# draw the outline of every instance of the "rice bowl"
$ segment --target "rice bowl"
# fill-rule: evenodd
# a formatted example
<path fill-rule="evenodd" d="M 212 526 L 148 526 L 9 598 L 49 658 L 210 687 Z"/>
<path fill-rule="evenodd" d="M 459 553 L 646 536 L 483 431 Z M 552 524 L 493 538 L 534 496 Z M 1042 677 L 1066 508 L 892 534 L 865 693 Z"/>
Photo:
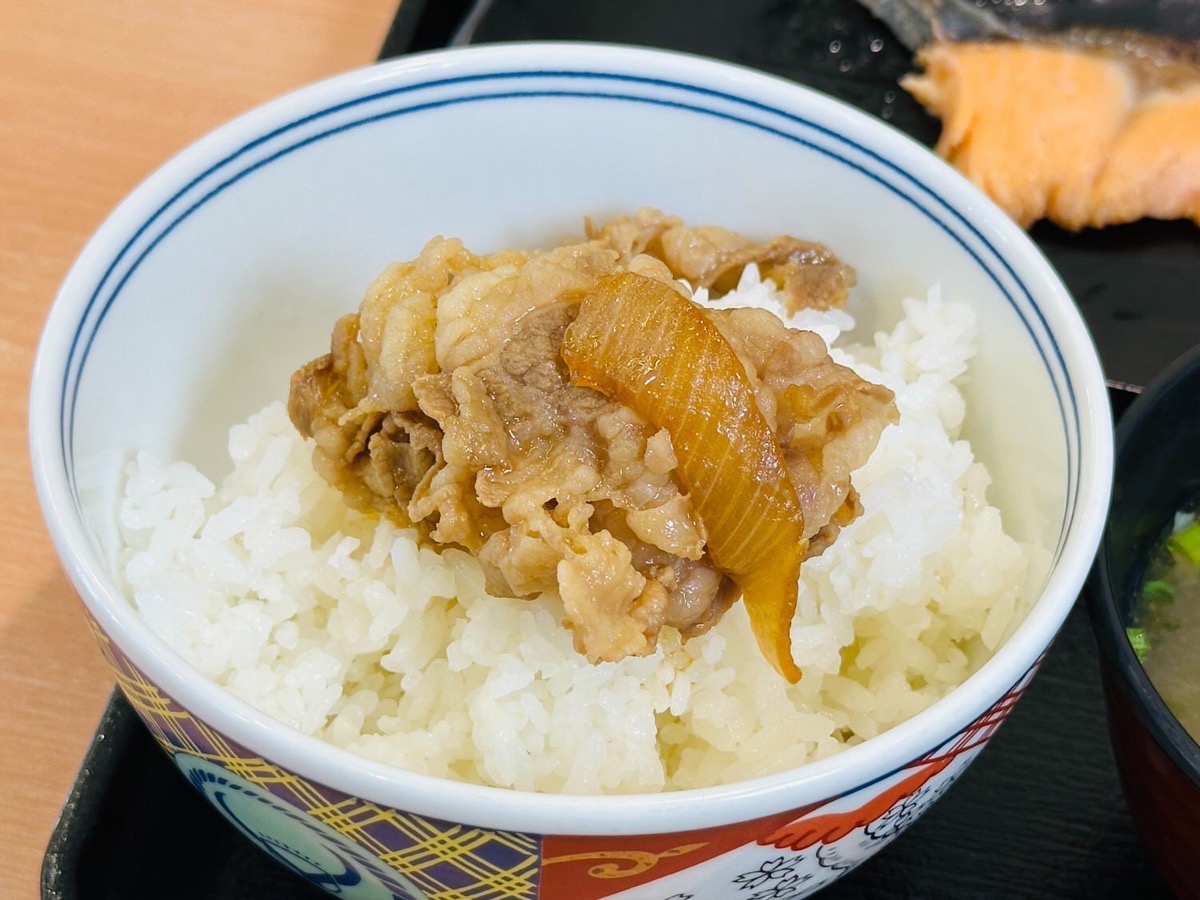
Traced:
<path fill-rule="evenodd" d="M 34 467 L 47 524 L 125 694 L 166 752 L 202 787 L 218 768 L 280 813 L 263 834 L 307 832 L 321 847 L 352 848 L 355 869 L 406 896 L 395 870 L 428 897 L 447 892 L 446 866 L 466 885 L 481 878 L 458 862 L 401 859 L 417 833 L 467 834 L 522 850 L 519 884 L 508 896 L 667 896 L 725 897 L 732 876 L 781 850 L 767 838 L 794 823 L 845 816 L 845 831 L 820 831 L 815 855 L 799 848 L 815 889 L 874 852 L 962 770 L 1015 700 L 1074 600 L 1098 540 L 1111 470 L 1111 422 L 1096 352 L 1067 293 L 1028 239 L 953 171 L 884 125 L 804 89 L 757 73 L 674 54 L 599 46 L 519 45 L 424 55 L 337 78 L 257 110 L 199 143 L 165 166 L 114 213 L 82 254 L 51 313 L 39 355 L 30 410 Z M 412 254 L 432 232 L 456 233 L 479 247 L 542 246 L 576 230 L 579 214 L 608 215 L 644 202 L 755 234 L 802 230 L 832 245 L 861 272 L 850 344 L 873 346 L 875 333 L 893 334 L 905 314 L 903 301 L 940 283 L 945 310 L 969 302 L 980 339 L 965 383 L 962 434 L 992 477 L 987 500 L 1002 511 L 1004 528 L 1030 555 L 1014 609 L 1029 609 L 1013 631 L 996 619 L 997 650 L 952 690 L 875 737 L 864 717 L 857 743 L 814 760 L 799 766 L 761 754 L 753 778 L 733 770 L 694 776 L 716 785 L 587 797 L 551 791 L 491 787 L 418 773 L 356 754 L 282 724 L 214 682 L 148 626 L 112 573 L 122 565 L 116 511 L 134 453 L 194 462 L 216 489 L 231 467 L 224 449 L 231 429 L 277 400 L 295 364 L 325 346 L 330 318 L 389 260 Z M 597 881 L 584 863 L 544 862 L 594 852 L 654 851 L 705 842 L 708 849 L 661 862 L 617 884 Z M 371 697 L 362 695 L 359 712 L 327 690 L 311 709 L 348 713 L 330 739 L 354 742 Z M 821 601 L 803 612 L 794 642 L 814 673 L 829 662 L 804 627 L 842 627 L 813 617 Z M 261 692 L 258 638 L 237 647 L 246 696 Z M 856 809 L 905 809 L 891 827 L 853 825 Z M 480 778 L 523 786 L 535 773 L 499 766 Z M 209 490 L 196 476 L 172 471 L 193 495 Z M 648 765 L 631 767 L 640 786 L 658 777 Z M 240 430 L 241 450 L 253 460 L 257 440 Z M 919 792 L 905 787 L 917 771 L 930 779 Z M 392 828 L 385 837 L 356 824 L 367 820 Z M 276 712 L 301 724 L 305 709 Z M 982 479 L 970 474 L 961 484 L 982 491 Z M 202 665 L 229 672 L 215 656 Z"/>

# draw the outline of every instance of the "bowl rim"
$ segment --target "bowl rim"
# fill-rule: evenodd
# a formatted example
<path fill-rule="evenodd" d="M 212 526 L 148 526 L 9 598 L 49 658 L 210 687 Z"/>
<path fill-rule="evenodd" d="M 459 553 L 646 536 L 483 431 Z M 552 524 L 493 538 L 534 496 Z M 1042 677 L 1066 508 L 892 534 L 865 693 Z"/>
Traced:
<path fill-rule="evenodd" d="M 30 401 L 30 444 L 36 484 L 46 522 L 65 569 L 100 628 L 168 696 L 238 744 L 293 772 L 344 793 L 411 812 L 488 828 L 544 834 L 647 834 L 690 830 L 752 820 L 836 797 L 882 780 L 961 732 L 1034 669 L 1073 605 L 1098 545 L 1112 482 L 1112 416 L 1095 346 L 1066 288 L 1032 240 L 958 172 L 890 125 L 808 87 L 760 71 L 691 54 L 623 45 L 573 42 L 516 42 L 431 51 L 368 66 L 323 80 L 270 101 L 234 119 L 184 149 L 138 186 L 89 239 L 70 271 L 52 307 L 35 362 Z M 659 793 L 608 795 L 540 794 L 446 780 L 375 763 L 275 722 L 197 673 L 152 633 L 110 578 L 76 516 L 67 479 L 55 464 L 57 377 L 72 300 L 148 201 L 174 190 L 180 178 L 247 135 L 258 134 L 285 112 L 340 96 L 351 97 L 425 76 L 502 71 L 507 68 L 649 72 L 712 91 L 715 86 L 737 97 L 772 96 L 785 108 L 803 107 L 809 117 L 859 136 L 869 135 L 873 153 L 916 171 L 955 196 L 954 211 L 1006 249 L 1003 260 L 1018 259 L 1037 313 L 1055 320 L 1046 329 L 1061 342 L 1063 375 L 1078 379 L 1069 395 L 1078 410 L 1081 467 L 1073 527 L 1058 550 L 1059 561 L 1017 632 L 969 679 L 931 707 L 881 735 L 829 758 L 770 775 L 720 786 Z M 579 816 L 580 796 L 586 796 L 588 816 Z"/>
<path fill-rule="evenodd" d="M 1177 767 L 1200 789 L 1200 744 L 1183 726 L 1171 711 L 1143 667 L 1125 634 L 1126 626 L 1118 605 L 1118 590 L 1111 573 L 1107 543 L 1108 522 L 1101 540 L 1085 592 L 1094 634 L 1103 656 L 1115 669 L 1120 687 L 1124 690 L 1138 720 Z M 1127 447 L 1144 423 L 1155 415 L 1157 406 L 1185 380 L 1200 378 L 1200 343 L 1179 356 L 1157 375 L 1131 403 L 1117 424 L 1115 436 L 1114 479 L 1118 478 L 1122 459 Z"/>

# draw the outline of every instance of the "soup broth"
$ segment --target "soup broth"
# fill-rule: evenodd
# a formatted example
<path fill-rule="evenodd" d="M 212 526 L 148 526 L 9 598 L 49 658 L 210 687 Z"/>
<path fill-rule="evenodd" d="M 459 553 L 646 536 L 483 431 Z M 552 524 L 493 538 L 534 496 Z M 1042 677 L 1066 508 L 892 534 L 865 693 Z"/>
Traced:
<path fill-rule="evenodd" d="M 1155 546 L 1150 556 L 1133 612 L 1133 624 L 1128 630 L 1129 637 L 1150 679 L 1168 707 L 1193 738 L 1200 742 L 1200 572 L 1200 501 L 1198 497 L 1176 515 L 1171 528 Z"/>

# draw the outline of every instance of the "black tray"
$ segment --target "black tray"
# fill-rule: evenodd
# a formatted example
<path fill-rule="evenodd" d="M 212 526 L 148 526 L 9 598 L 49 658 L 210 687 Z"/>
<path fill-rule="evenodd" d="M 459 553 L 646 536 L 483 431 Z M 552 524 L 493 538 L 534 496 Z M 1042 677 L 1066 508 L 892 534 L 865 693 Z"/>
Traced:
<path fill-rule="evenodd" d="M 1094 644 L 1082 603 L 1071 615 L 1022 701 L 958 784 L 895 843 L 821 894 L 829 898 L 1153 898 L 1170 896 L 1138 842 L 1122 797 L 1108 743 Z M 491 0 L 404 0 L 380 54 L 384 57 L 456 43 L 535 39 L 614 40 L 700 53 L 771 71 L 830 93 L 886 119 L 928 145 L 937 138 L 937 124 L 896 87 L 896 79 L 909 69 L 909 53 L 852 0 Z M 181 900 L 319 900 L 326 895 L 259 853 L 182 780 L 119 695 L 113 695 L 53 835 L 43 863 L 43 900 L 137 900 L 167 896 Z M 1042 225 L 1032 233 L 1067 282 L 1090 325 L 1110 378 L 1141 385 L 1200 338 L 1200 297 L 1192 296 L 1200 279 L 1200 229 L 1189 223 L 1144 223 L 1075 235 Z M 1119 413 L 1132 395 L 1113 390 L 1114 407 Z"/>

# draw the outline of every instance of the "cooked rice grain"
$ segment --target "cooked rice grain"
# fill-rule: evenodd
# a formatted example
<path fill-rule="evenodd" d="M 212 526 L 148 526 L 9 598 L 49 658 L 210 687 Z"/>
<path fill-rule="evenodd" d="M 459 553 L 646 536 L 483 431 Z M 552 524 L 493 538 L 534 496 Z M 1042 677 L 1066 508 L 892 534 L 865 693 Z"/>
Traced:
<path fill-rule="evenodd" d="M 732 782 L 797 766 L 875 736 L 927 707 L 963 681 L 1005 640 L 1024 613 L 1018 596 L 1029 554 L 1003 532 L 999 512 L 986 504 L 987 473 L 958 434 L 965 409 L 956 385 L 973 351 L 974 321 L 969 306 L 943 302 L 934 290 L 926 301 L 905 301 L 903 321 L 869 345 L 833 350 L 835 358 L 896 392 L 901 424 L 887 429 L 870 461 L 854 477 L 865 510 L 829 550 L 804 565 L 791 641 L 804 679 L 790 687 L 763 661 L 740 603 L 708 634 L 683 642 L 667 628 L 654 655 L 592 666 L 575 653 L 556 596 L 529 601 L 489 597 L 479 565 L 464 552 L 417 547 L 414 533 L 351 510 L 311 468 L 310 449 L 291 426 L 282 404 L 273 404 L 230 432 L 233 472 L 216 486 L 190 466 L 140 453 L 131 465 L 119 519 L 125 544 L 121 567 L 135 605 L 152 629 L 201 672 L 268 715 L 365 757 L 431 775 L 530 790 L 577 793 L 657 791 Z M 795 320 L 831 341 L 854 324 L 842 310 Z M 772 307 L 771 291 L 751 272 L 730 301 Z"/>

